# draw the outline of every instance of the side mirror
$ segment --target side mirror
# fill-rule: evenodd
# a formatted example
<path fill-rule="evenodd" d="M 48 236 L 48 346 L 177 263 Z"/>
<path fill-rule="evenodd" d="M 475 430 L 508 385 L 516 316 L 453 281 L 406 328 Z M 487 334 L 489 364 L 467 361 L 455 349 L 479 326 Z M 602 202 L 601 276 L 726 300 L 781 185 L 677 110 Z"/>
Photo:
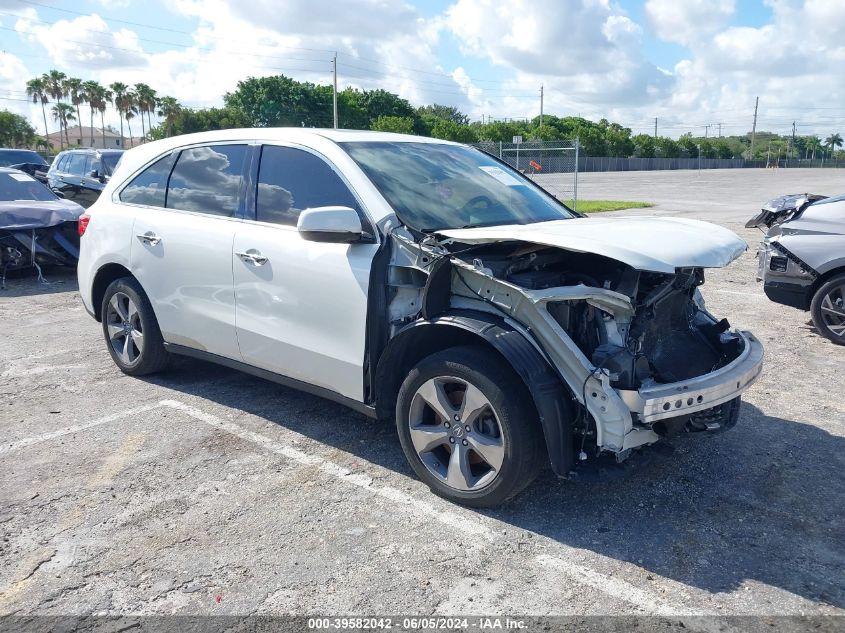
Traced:
<path fill-rule="evenodd" d="M 87 177 L 103 182 L 104 180 L 103 175 L 101 175 L 99 171 L 95 169 L 90 171 L 87 175 Z"/>
<path fill-rule="evenodd" d="M 302 238 L 309 241 L 335 243 L 350 243 L 360 241 L 363 235 L 362 226 L 357 212 L 352 208 L 340 206 L 327 206 L 302 210 L 297 223 L 297 229 Z"/>
<path fill-rule="evenodd" d="M 51 190 L 57 197 L 61 199 L 65 199 L 66 197 L 64 193 L 60 191 L 56 190 Z"/>

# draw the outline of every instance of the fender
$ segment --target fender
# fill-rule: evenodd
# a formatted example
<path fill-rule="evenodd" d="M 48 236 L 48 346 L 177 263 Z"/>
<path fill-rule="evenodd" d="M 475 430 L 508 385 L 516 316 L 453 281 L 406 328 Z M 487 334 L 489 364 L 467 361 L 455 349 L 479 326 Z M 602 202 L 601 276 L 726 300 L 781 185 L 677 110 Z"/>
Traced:
<path fill-rule="evenodd" d="M 393 379 L 397 389 L 391 389 L 394 403 L 398 385 L 418 358 L 409 358 L 409 351 L 419 353 L 420 343 L 424 341 L 422 356 L 454 345 L 465 344 L 469 335 L 479 337 L 505 358 L 522 380 L 535 403 L 544 435 L 552 469 L 558 477 L 567 477 L 574 464 L 572 398 L 567 388 L 549 363 L 523 334 L 495 315 L 471 311 L 455 311 L 430 319 L 422 319 L 412 322 L 391 339 L 378 365 L 378 384 L 386 387 Z"/>

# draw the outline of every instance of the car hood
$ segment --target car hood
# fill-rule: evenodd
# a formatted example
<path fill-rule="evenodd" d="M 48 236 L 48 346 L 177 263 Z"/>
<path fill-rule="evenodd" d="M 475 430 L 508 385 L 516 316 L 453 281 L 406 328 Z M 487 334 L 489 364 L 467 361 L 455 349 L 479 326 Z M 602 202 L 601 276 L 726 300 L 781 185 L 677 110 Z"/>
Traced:
<path fill-rule="evenodd" d="M 85 210 L 77 203 L 67 200 L 58 199 L 50 201 L 0 201 L 0 230 L 22 230 L 51 227 L 67 221 L 76 221 Z"/>
<path fill-rule="evenodd" d="M 742 254 L 747 248 L 747 244 L 731 231 L 712 223 L 688 219 L 647 217 L 577 218 L 524 225 L 511 225 L 443 230 L 436 233 L 450 240 L 467 244 L 478 244 L 514 240 L 561 248 L 569 251 L 598 254 L 617 260 L 640 270 L 673 274 L 677 268 L 699 267 L 704 268 L 724 267 Z"/>

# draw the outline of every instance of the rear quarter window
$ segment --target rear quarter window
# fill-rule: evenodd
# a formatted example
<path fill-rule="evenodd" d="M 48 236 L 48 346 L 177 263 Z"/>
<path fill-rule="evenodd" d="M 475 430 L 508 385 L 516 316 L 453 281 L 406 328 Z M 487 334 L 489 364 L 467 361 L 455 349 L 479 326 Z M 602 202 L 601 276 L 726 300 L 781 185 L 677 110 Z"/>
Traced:
<path fill-rule="evenodd" d="M 177 154 L 171 153 L 159 159 L 131 180 L 122 190 L 119 195 L 119 199 L 123 202 L 160 207 L 165 207 L 167 182 Z"/>

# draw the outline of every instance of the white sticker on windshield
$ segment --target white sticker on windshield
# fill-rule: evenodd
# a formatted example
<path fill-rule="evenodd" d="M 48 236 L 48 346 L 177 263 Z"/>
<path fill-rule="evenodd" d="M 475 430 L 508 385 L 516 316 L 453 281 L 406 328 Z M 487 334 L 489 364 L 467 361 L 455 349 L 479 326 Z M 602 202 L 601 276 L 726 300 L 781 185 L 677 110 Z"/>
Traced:
<path fill-rule="evenodd" d="M 481 166 L 480 169 L 506 186 L 519 186 L 524 184 L 502 169 L 496 166 Z"/>
<path fill-rule="evenodd" d="M 13 179 L 26 182 L 27 181 L 34 181 L 35 179 L 26 174 L 20 173 L 22 174 L 9 174 Z"/>

